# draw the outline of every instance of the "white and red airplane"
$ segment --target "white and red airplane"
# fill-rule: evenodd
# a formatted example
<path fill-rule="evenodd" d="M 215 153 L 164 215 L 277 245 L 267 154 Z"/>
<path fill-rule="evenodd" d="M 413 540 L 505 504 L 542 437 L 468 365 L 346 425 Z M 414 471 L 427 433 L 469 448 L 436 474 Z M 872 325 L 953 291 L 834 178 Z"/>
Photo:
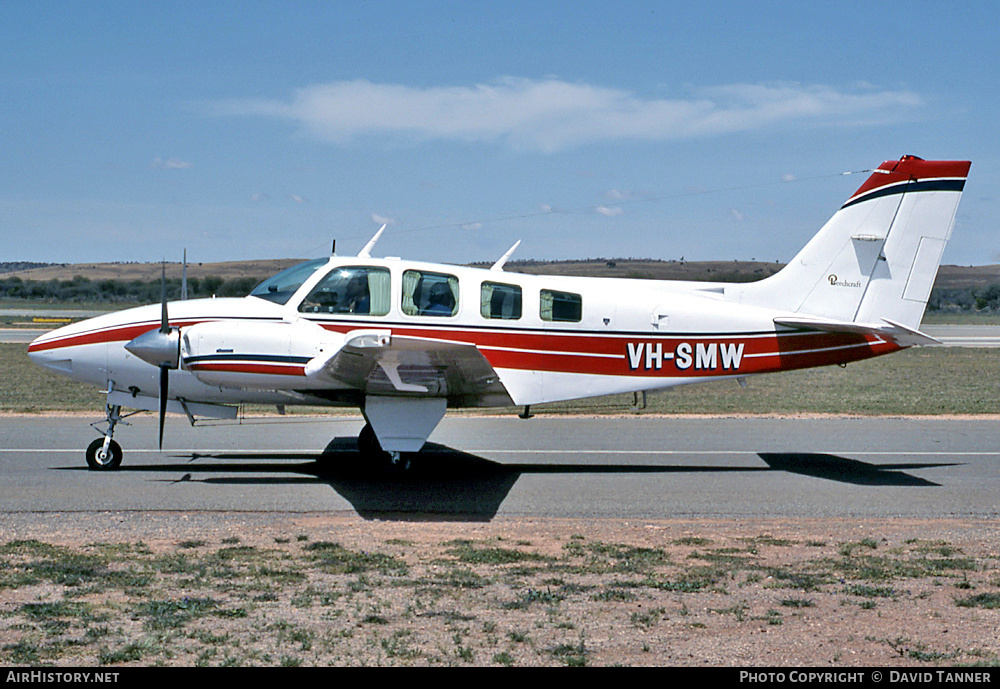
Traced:
<path fill-rule="evenodd" d="M 918 330 L 971 164 L 965 161 L 928 161 L 908 156 L 882 164 L 785 268 L 765 280 L 741 284 L 526 275 L 502 271 L 510 251 L 489 270 L 370 256 L 383 227 L 356 257 L 333 256 L 301 263 L 266 280 L 245 297 L 178 301 L 129 309 L 68 325 L 37 338 L 28 349 L 33 361 L 70 378 L 107 390 L 107 427 L 85 452 L 91 469 L 106 470 L 119 467 L 123 452 L 112 436 L 125 408 L 159 412 L 161 448 L 165 412 L 183 412 L 190 418 L 235 418 L 239 403 L 356 406 L 367 422 L 359 436 L 361 454 L 406 466 L 405 454 L 419 451 L 448 408 L 529 405 L 856 361 L 935 341 Z"/>

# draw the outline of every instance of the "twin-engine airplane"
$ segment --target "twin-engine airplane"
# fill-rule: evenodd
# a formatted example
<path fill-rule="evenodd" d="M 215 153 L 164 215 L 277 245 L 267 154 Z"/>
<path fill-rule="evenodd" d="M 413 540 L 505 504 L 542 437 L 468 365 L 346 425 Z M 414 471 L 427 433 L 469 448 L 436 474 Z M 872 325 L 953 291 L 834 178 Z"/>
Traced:
<path fill-rule="evenodd" d="M 178 301 L 135 308 L 71 324 L 37 338 L 28 349 L 33 361 L 69 378 L 94 384 L 107 391 L 107 429 L 86 450 L 87 463 L 95 471 L 118 468 L 123 452 L 112 436 L 125 408 L 159 412 L 161 448 L 165 412 L 185 413 L 190 418 L 235 418 L 238 404 L 358 406 L 367 422 L 358 438 L 362 455 L 406 467 L 405 453 L 418 452 L 449 408 L 520 406 L 857 361 L 936 341 L 918 331 L 971 163 L 960 161 L 928 161 L 908 156 L 883 163 L 784 269 L 761 281 L 742 284 L 541 276 L 503 272 L 510 251 L 489 270 L 370 256 L 383 227 L 356 257 L 335 256 L 303 262 L 264 281 L 246 297 Z"/>

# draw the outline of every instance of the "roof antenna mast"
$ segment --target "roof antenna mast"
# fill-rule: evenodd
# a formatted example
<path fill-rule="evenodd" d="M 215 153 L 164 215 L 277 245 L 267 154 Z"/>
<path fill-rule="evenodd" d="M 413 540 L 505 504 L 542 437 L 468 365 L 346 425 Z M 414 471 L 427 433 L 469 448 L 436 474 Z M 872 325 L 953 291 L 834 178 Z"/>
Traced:
<path fill-rule="evenodd" d="M 381 227 L 358 254 L 358 258 L 371 258 L 371 250 L 372 250 L 386 228 L 388 224 L 383 224 Z"/>
<path fill-rule="evenodd" d="M 517 240 L 504 255 L 493 264 L 490 270 L 495 271 L 502 271 L 504 266 L 521 242 L 521 240 Z"/>

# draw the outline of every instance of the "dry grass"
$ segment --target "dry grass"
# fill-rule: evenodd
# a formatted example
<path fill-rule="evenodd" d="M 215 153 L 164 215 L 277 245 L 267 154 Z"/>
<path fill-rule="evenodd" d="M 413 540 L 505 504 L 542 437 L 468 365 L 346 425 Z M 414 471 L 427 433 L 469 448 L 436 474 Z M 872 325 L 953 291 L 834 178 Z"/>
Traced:
<path fill-rule="evenodd" d="M 630 666 L 649 665 L 738 666 L 921 666 L 998 663 L 999 583 L 993 525 L 964 522 L 867 524 L 786 520 L 735 525 L 703 520 L 634 523 L 563 520 L 495 520 L 488 524 L 371 521 L 326 515 L 154 514 L 89 516 L 86 525 L 75 526 L 56 516 L 20 524 L 7 516 L 0 531 L 0 658 L 5 664 L 83 666 L 158 665 Z"/>

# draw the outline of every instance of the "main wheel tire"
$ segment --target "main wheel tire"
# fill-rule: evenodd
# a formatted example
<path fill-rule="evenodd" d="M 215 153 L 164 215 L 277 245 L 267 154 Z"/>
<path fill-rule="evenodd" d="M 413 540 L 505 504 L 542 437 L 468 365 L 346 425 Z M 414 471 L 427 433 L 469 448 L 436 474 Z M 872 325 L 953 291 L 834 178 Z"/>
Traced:
<path fill-rule="evenodd" d="M 119 444 L 112 439 L 109 443 L 107 451 L 104 451 L 105 438 L 100 438 L 93 441 L 88 447 L 86 451 L 86 458 L 89 469 L 97 471 L 105 471 L 116 470 L 120 466 L 122 459 L 122 450 Z"/>
<path fill-rule="evenodd" d="M 406 474 L 412 467 L 412 458 L 410 453 L 402 454 L 395 463 L 392 459 L 392 454 L 383 450 L 371 426 L 367 423 L 362 429 L 358 437 L 358 448 L 363 457 L 381 470 L 390 474 Z"/>
<path fill-rule="evenodd" d="M 358 444 L 359 452 L 366 457 L 371 458 L 380 458 L 385 454 L 382 449 L 375 433 L 370 424 L 366 424 L 359 433 L 358 440 Z"/>

